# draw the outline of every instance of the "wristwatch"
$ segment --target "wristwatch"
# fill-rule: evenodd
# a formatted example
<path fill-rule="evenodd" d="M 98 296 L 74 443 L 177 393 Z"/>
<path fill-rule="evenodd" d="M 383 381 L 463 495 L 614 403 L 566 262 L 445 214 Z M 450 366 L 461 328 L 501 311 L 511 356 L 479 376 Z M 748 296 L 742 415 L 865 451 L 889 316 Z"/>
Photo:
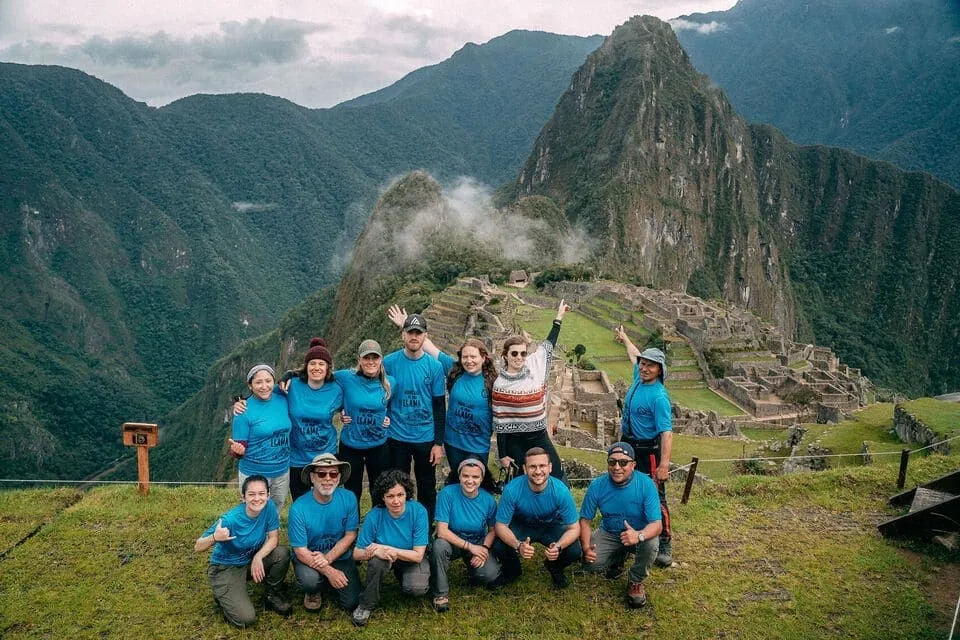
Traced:
<path fill-rule="evenodd" d="M 641 544 L 645 542 L 645 538 L 643 533 L 641 532 L 643 531 L 638 531 L 639 541 L 638 539 L 638 544 Z"/>

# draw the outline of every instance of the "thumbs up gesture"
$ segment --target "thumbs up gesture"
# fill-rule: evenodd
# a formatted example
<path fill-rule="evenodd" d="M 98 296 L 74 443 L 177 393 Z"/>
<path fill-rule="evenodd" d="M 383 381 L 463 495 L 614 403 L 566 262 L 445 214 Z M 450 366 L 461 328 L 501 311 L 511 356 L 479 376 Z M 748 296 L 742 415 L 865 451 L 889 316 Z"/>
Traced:
<path fill-rule="evenodd" d="M 633 528 L 627 520 L 624 521 L 625 528 L 620 537 L 622 543 L 626 546 L 632 546 L 638 544 L 640 539 L 639 532 Z"/>
<path fill-rule="evenodd" d="M 222 518 L 220 518 L 214 531 L 212 536 L 215 542 L 226 542 L 235 539 L 235 536 L 231 535 L 229 528 L 223 526 L 222 522 Z"/>
<path fill-rule="evenodd" d="M 545 552 L 546 559 L 552 561 L 557 560 L 560 554 L 560 547 L 558 543 L 552 542 L 548 547 Z"/>
<path fill-rule="evenodd" d="M 530 537 L 527 537 L 520 545 L 518 551 L 520 556 L 525 559 L 531 559 L 534 555 L 534 549 L 531 543 Z"/>

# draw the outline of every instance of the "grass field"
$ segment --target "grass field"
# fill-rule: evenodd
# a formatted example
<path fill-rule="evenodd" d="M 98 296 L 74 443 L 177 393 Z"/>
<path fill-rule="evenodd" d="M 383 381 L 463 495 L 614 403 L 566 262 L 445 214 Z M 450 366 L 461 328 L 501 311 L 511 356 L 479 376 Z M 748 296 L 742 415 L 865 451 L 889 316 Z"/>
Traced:
<path fill-rule="evenodd" d="M 542 567 L 542 549 L 525 566 L 521 581 L 497 593 L 468 587 L 460 564 L 452 573 L 452 612 L 442 615 L 432 612 L 426 599 L 402 599 L 393 578 L 387 580 L 382 603 L 366 629 L 354 630 L 345 614 L 326 602 L 319 615 L 304 612 L 291 570 L 288 581 L 296 606 L 288 620 L 264 611 L 253 629 L 234 631 L 219 617 L 205 578 L 207 554 L 192 553 L 193 539 L 235 500 L 236 488 L 155 488 L 143 499 L 128 485 L 90 490 L 79 502 L 55 514 L 40 531 L 0 560 L 0 636 L 7 638 L 315 638 L 319 637 L 560 639 L 657 638 L 944 638 L 957 594 L 956 565 L 960 557 L 937 548 L 888 542 L 877 535 L 875 524 L 891 515 L 884 502 L 894 491 L 895 471 L 885 465 L 775 478 L 742 477 L 720 484 L 696 486 L 689 505 L 672 502 L 677 566 L 654 572 L 647 581 L 650 604 L 640 611 L 627 611 L 621 602 L 624 583 L 576 573 L 568 590 L 554 591 Z M 910 465 L 910 483 L 944 474 L 955 461 L 933 455 Z M 0 493 L 5 506 L 57 502 L 37 491 Z"/>
<path fill-rule="evenodd" d="M 904 403 L 905 409 L 910 413 L 926 424 L 941 438 L 949 438 L 960 434 L 960 403 L 954 402 L 945 402 L 930 398 L 921 398 Z"/>

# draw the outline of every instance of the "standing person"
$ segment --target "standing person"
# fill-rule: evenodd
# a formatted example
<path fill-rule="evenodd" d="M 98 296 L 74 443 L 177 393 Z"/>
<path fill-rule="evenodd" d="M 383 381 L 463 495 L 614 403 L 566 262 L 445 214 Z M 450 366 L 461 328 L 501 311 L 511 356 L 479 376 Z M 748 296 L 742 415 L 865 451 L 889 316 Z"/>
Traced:
<path fill-rule="evenodd" d="M 263 475 L 253 474 L 244 479 L 241 490 L 243 502 L 224 514 L 195 541 L 194 551 L 201 552 L 213 547 L 208 570 L 208 577 L 215 599 L 227 621 L 235 626 L 243 628 L 252 625 L 256 619 L 256 612 L 247 592 L 247 580 L 252 579 L 255 583 L 265 582 L 264 605 L 283 616 L 289 615 L 292 607 L 282 592 L 283 581 L 289 566 L 289 552 L 286 546 L 278 546 L 280 522 L 278 512 L 270 495 L 267 480 Z"/>
<path fill-rule="evenodd" d="M 249 475 L 259 474 L 267 479 L 271 497 L 275 504 L 278 512 L 282 509 L 289 491 L 289 443 L 291 424 L 286 397 L 275 387 L 276 374 L 271 366 L 264 364 L 259 364 L 252 367 L 245 378 L 251 391 L 245 411 L 239 415 L 234 415 L 232 425 L 232 436 L 229 440 L 231 454 L 239 459 L 238 470 L 239 482 L 241 486 Z"/>
<path fill-rule="evenodd" d="M 545 546 L 545 565 L 556 588 L 565 588 L 569 583 L 563 569 L 581 557 L 580 531 L 576 506 L 570 490 L 563 482 L 552 476 L 550 456 L 543 448 L 535 447 L 526 453 L 523 467 L 526 475 L 514 479 L 505 487 L 498 506 L 495 527 L 497 538 L 494 551 L 501 562 L 504 582 L 513 582 L 522 572 L 521 558 L 530 559 L 536 554 L 532 542 L 538 542 Z"/>
<path fill-rule="evenodd" d="M 388 442 L 392 468 L 409 472 L 412 460 L 416 485 L 416 498 L 427 510 L 430 522 L 433 521 L 436 499 L 436 465 L 442 460 L 445 422 L 445 394 L 443 369 L 439 362 L 423 352 L 423 344 L 427 336 L 427 322 L 421 314 L 411 314 L 404 321 L 401 335 L 404 347 L 385 356 L 383 363 L 386 370 L 395 380 L 394 398 L 389 407 L 390 431 Z"/>
<path fill-rule="evenodd" d="M 379 601 L 382 582 L 391 567 L 401 585 L 401 590 L 405 595 L 421 596 L 429 592 L 430 566 L 425 552 L 429 539 L 429 525 L 426 509 L 418 502 L 408 499 L 414 488 L 407 473 L 392 468 L 378 477 L 372 489 L 374 506 L 364 519 L 353 555 L 356 561 L 367 561 L 367 583 L 360 596 L 360 603 L 351 616 L 356 626 L 365 626 Z"/>
<path fill-rule="evenodd" d="M 355 370 L 339 370 L 334 373 L 334 378 L 343 391 L 344 407 L 343 427 L 341 431 L 338 458 L 350 464 L 353 471 L 345 482 L 345 487 L 353 492 L 359 502 L 362 493 L 363 473 L 366 468 L 368 483 L 371 490 L 377 478 L 389 468 L 390 460 L 387 444 L 387 428 L 390 423 L 387 412 L 395 387 L 395 380 L 385 372 L 382 360 L 382 349 L 377 341 L 369 339 L 361 342 L 358 351 L 357 366 Z"/>
<path fill-rule="evenodd" d="M 672 413 L 670 400 L 664 383 L 666 372 L 665 354 L 658 348 L 648 348 L 642 352 L 632 343 L 621 325 L 615 331 L 615 339 L 623 344 L 634 367 L 634 380 L 626 394 L 622 414 L 621 439 L 632 446 L 636 454 L 637 469 L 651 477 L 657 486 L 662 514 L 662 531 L 660 535 L 658 555 L 653 563 L 659 567 L 669 567 L 672 563 L 672 535 L 669 509 L 666 501 L 665 484 L 669 477 L 669 467 L 672 448 Z"/>
<path fill-rule="evenodd" d="M 458 351 L 456 359 L 441 350 L 426 336 L 421 349 L 429 355 L 439 360 L 445 373 L 448 396 L 443 445 L 450 469 L 446 485 L 456 484 L 459 480 L 457 470 L 462 461 L 471 458 L 488 461 L 492 432 L 491 393 L 497 374 L 494 364 L 484 343 L 476 338 L 468 338 Z M 388 316 L 398 327 L 402 327 L 407 317 L 406 310 L 394 305 L 388 310 Z M 482 486 L 487 491 L 494 492 L 494 478 L 486 466 Z"/>
<path fill-rule="evenodd" d="M 431 555 L 431 567 L 434 584 L 433 606 L 439 613 L 449 610 L 449 584 L 447 576 L 450 562 L 461 557 L 467 564 L 467 570 L 469 578 L 485 585 L 493 585 L 500 574 L 499 561 L 490 553 L 496 536 L 494 528 L 497 506 L 492 495 L 480 487 L 486 468 L 484 463 L 474 458 L 468 458 L 459 463 L 457 470 L 460 484 L 447 486 L 439 492 L 436 515 L 437 529 Z"/>
<path fill-rule="evenodd" d="M 563 317 L 570 308 L 561 298 L 550 332 L 544 341 L 531 354 L 529 342 L 521 335 L 508 336 L 503 346 L 502 354 L 504 362 L 493 385 L 492 394 L 492 406 L 493 426 L 497 436 L 498 453 L 502 468 L 523 460 L 526 452 L 533 447 L 540 447 L 550 456 L 553 477 L 563 480 L 564 474 L 561 461 L 547 432 L 547 379 Z"/>
<path fill-rule="evenodd" d="M 309 611 L 318 611 L 322 604 L 322 591 L 331 589 L 336 592 L 339 604 L 343 609 L 353 612 L 359 602 L 360 578 L 351 550 L 359 528 L 359 515 L 356 496 L 341 486 L 349 478 L 351 468 L 348 463 L 340 461 L 331 453 L 321 453 L 302 469 L 303 482 L 311 484 L 312 490 L 295 501 L 290 508 L 288 530 L 290 546 L 294 554 L 293 558 L 295 575 L 304 592 L 304 608 Z"/>
<path fill-rule="evenodd" d="M 636 465 L 634 448 L 625 442 L 617 442 L 610 446 L 607 453 L 608 473 L 594 479 L 586 491 L 580 513 L 580 540 L 583 551 L 583 568 L 594 573 L 606 572 L 608 578 L 614 579 L 621 576 L 627 553 L 634 552 L 634 562 L 630 570 L 626 598 L 630 607 L 643 607 L 647 600 L 643 581 L 647 576 L 658 550 L 658 537 L 662 529 L 660 505 L 656 487 L 648 475 L 634 472 Z M 591 530 L 591 525 L 598 509 L 602 517 L 599 529 Z"/>

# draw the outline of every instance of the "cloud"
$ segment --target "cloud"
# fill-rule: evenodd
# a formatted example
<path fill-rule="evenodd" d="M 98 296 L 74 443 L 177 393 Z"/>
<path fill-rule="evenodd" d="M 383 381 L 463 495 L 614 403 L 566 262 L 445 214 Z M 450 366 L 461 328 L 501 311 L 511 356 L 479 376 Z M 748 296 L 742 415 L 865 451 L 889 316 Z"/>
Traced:
<path fill-rule="evenodd" d="M 279 206 L 275 203 L 259 203 L 240 201 L 231 203 L 231 207 L 240 213 L 252 213 L 268 211 L 275 209 Z"/>
<path fill-rule="evenodd" d="M 885 33 L 888 34 L 892 34 L 901 30 L 899 26 L 894 26 L 885 29 Z"/>
<path fill-rule="evenodd" d="M 691 30 L 704 35 L 727 29 L 727 24 L 713 21 L 707 23 L 699 23 L 680 18 L 668 21 L 674 31 Z"/>

